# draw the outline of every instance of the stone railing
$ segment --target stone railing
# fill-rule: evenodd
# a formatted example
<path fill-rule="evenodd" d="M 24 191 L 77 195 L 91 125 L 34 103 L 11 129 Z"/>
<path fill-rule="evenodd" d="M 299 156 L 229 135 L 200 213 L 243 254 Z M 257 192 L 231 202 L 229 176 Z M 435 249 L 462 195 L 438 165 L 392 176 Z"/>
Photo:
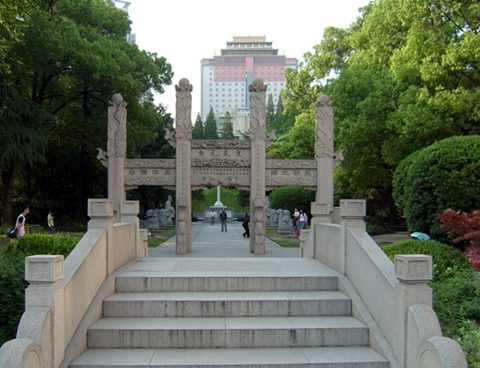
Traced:
<path fill-rule="evenodd" d="M 421 255 L 397 255 L 393 264 L 365 230 L 364 218 L 366 210 L 364 200 L 342 200 L 340 208 L 340 224 L 313 224 L 311 230 L 301 230 L 302 257 L 315 259 L 327 266 L 339 277 L 339 289 L 352 298 L 354 316 L 366 324 L 370 329 L 370 346 L 390 360 L 392 367 L 405 368 L 462 368 L 467 366 L 463 352 L 458 344 L 453 340 L 443 337 L 437 317 L 432 308 L 432 291 L 428 284 L 432 277 L 432 257 Z"/>
<path fill-rule="evenodd" d="M 26 308 L 19 325 L 16 339 L 6 342 L 0 350 L 0 367 L 19 368 L 66 368 L 71 360 L 86 349 L 86 329 L 101 317 L 101 307 L 103 299 L 114 292 L 114 277 L 123 267 L 136 259 L 147 256 L 146 231 L 140 231 L 137 217 L 138 209 L 138 201 L 125 201 L 121 203 L 121 223 L 113 223 L 113 201 L 106 199 L 90 199 L 88 203 L 88 214 L 90 218 L 87 232 L 64 263 L 63 256 L 38 255 L 26 258 L 26 279 L 30 284 L 26 291 Z"/>

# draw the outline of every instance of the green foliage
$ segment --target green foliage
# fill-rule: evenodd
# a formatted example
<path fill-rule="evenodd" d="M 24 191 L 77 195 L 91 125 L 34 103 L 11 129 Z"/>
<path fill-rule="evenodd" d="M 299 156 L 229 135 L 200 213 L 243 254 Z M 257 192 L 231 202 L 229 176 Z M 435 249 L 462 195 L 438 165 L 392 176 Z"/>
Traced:
<path fill-rule="evenodd" d="M 24 292 L 28 284 L 24 279 L 24 271 L 25 263 L 22 258 L 18 258 L 0 257 L 0 290 L 3 290 L 0 294 L 0 346 L 8 340 L 15 338 L 16 333 L 19 322 L 24 310 Z"/>
<path fill-rule="evenodd" d="M 200 139 L 205 139 L 205 135 L 204 131 L 203 122 L 199 113 L 198 112 L 197 117 L 195 123 L 192 129 L 192 139 L 197 139 L 202 140 Z"/>
<path fill-rule="evenodd" d="M 3 249 L 3 256 L 9 258 L 14 258 L 19 257 L 23 258 L 32 255 L 40 254 L 45 255 L 54 255 L 61 254 L 67 257 L 78 243 L 78 239 L 60 234 L 51 235 L 47 234 L 33 234 L 31 235 L 26 235 L 14 241 Z"/>
<path fill-rule="evenodd" d="M 250 209 L 249 205 L 245 206 L 240 205 L 237 199 L 237 195 L 239 191 L 236 189 L 228 189 L 221 187 L 221 201 L 225 206 L 230 207 L 234 207 L 235 213 L 249 213 Z M 201 201 L 196 199 L 192 198 L 192 213 L 203 213 L 204 208 L 212 206 L 216 202 L 217 198 L 217 188 L 215 187 L 208 190 L 203 191 L 204 197 L 205 199 Z"/>
<path fill-rule="evenodd" d="M 428 255 L 433 257 L 433 282 L 439 281 L 442 282 L 447 278 L 452 277 L 459 271 L 473 272 L 474 271 L 471 265 L 466 259 L 463 254 L 456 249 L 452 247 L 434 240 L 421 241 L 417 240 L 405 240 L 382 248 L 385 253 L 394 262 L 394 255 L 411 254 L 421 254 Z"/>
<path fill-rule="evenodd" d="M 302 188 L 304 187 L 294 186 L 284 186 L 286 187 L 281 187 L 271 192 L 269 196 L 269 199 L 271 203 L 271 207 L 277 209 L 287 209 L 291 212 L 293 212 L 294 208 L 303 209 L 306 213 L 310 213 L 311 202 L 315 202 L 315 192 L 308 190 Z"/>
<path fill-rule="evenodd" d="M 479 272 L 467 271 L 456 272 L 454 276 L 440 282 L 432 282 L 431 286 L 434 291 L 433 307 L 437 315 L 444 334 L 448 337 L 458 336 L 464 321 L 469 320 L 480 322 L 480 281 Z"/>
<path fill-rule="evenodd" d="M 0 345 L 9 340 L 15 338 L 16 331 L 21 317 L 24 311 L 24 292 L 28 284 L 24 279 L 25 257 L 39 254 L 46 255 L 51 254 L 68 256 L 80 239 L 58 234 L 53 235 L 41 234 L 35 234 L 33 235 L 26 235 L 4 247 L 0 259 L 0 294 Z"/>
<path fill-rule="evenodd" d="M 235 138 L 234 134 L 233 133 L 233 125 L 230 113 L 227 111 L 225 114 L 224 118 L 223 129 L 221 137 L 221 139 L 228 140 L 234 140 Z"/>
<path fill-rule="evenodd" d="M 239 190 L 237 194 L 237 199 L 239 206 L 244 207 L 249 207 L 250 205 L 250 191 L 243 190 Z"/>
<path fill-rule="evenodd" d="M 217 131 L 217 124 L 214 116 L 213 107 L 211 107 L 206 119 L 204 127 L 204 133 L 205 139 L 219 139 Z"/>
<path fill-rule="evenodd" d="M 466 356 L 467 361 L 469 368 L 480 368 L 480 329 L 479 324 L 475 322 L 470 320 L 464 320 L 462 325 L 456 333 L 459 335 L 451 337 L 459 343 Z"/>
<path fill-rule="evenodd" d="M 392 228 L 385 227 L 381 225 L 377 224 L 371 224 L 367 223 L 366 229 L 367 233 L 371 236 L 379 235 L 383 234 L 394 233 L 394 230 L 390 229 Z"/>
<path fill-rule="evenodd" d="M 400 163 L 394 175 L 394 190 L 393 195 L 398 206 L 403 211 L 409 230 L 429 233 L 434 236 L 439 227 L 437 215 L 444 212 L 448 207 L 458 211 L 472 212 L 477 209 L 480 198 L 480 136 L 467 136 L 453 137 L 443 140 L 412 154 Z"/>
<path fill-rule="evenodd" d="M 266 110 L 266 119 L 267 129 L 273 122 L 275 114 L 275 108 L 273 98 L 273 94 L 270 93 L 268 96 Z"/>
<path fill-rule="evenodd" d="M 114 92 L 120 92 L 128 103 L 127 144 L 129 157 L 138 157 L 142 147 L 155 139 L 154 131 L 159 122 L 159 109 L 153 102 L 153 92 L 163 93 L 165 84 L 171 83 L 172 69 L 165 59 L 128 43 L 125 38 L 130 29 L 128 15 L 111 2 L 91 0 L 67 0 L 47 2 L 39 0 L 19 3 L 13 0 L 4 0 L 0 6 L 2 17 L 0 28 L 0 53 L 2 61 L 0 65 L 0 98 L 4 103 L 0 111 L 0 140 L 8 138 L 9 143 L 0 143 L 5 166 L 0 166 L 2 180 L 3 222 L 11 222 L 11 192 L 13 188 L 16 197 L 51 199 L 61 202 L 68 215 L 79 218 L 85 214 L 86 199 L 106 194 L 106 188 L 98 178 L 106 175 L 104 169 L 95 158 L 97 147 L 104 147 L 105 141 L 108 101 Z M 16 156 L 12 163 L 12 153 Z"/>

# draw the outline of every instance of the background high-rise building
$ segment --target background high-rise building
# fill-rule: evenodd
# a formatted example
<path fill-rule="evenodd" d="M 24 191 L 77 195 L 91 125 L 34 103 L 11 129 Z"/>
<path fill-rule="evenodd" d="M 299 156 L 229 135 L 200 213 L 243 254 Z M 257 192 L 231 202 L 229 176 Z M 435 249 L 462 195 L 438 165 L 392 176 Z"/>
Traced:
<path fill-rule="evenodd" d="M 130 1 L 118 0 L 114 0 L 115 6 L 122 9 L 129 14 L 129 8 L 131 4 L 131 2 Z M 126 36 L 127 42 L 129 42 L 131 44 L 135 44 L 136 42 L 136 34 L 133 32 L 129 32 Z"/>
<path fill-rule="evenodd" d="M 298 68 L 298 60 L 294 58 L 288 58 L 284 55 L 278 55 L 278 49 L 274 49 L 271 42 L 266 40 L 266 36 L 234 36 L 232 41 L 227 41 L 227 47 L 221 50 L 221 55 L 201 60 L 201 116 L 204 121 L 212 107 L 216 116 L 222 116 L 228 110 L 232 116 L 248 116 L 250 105 L 248 87 L 256 77 L 262 78 L 268 86 L 267 96 L 272 93 L 275 107 L 281 91 L 285 86 L 284 70 L 289 67 Z M 234 131 L 236 131 L 236 121 L 234 117 Z"/>

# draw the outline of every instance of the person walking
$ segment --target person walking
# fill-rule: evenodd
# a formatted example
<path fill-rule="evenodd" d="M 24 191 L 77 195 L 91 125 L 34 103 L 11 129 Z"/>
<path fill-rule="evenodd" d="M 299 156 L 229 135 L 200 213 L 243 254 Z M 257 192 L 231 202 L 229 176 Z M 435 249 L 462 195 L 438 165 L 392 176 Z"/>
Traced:
<path fill-rule="evenodd" d="M 17 228 L 17 237 L 19 238 L 25 235 L 25 230 L 26 216 L 29 212 L 29 207 L 27 206 L 23 206 L 22 208 L 22 212 L 17 218 L 15 227 Z"/>
<path fill-rule="evenodd" d="M 301 230 L 306 228 L 306 226 L 308 223 L 308 217 L 306 213 L 305 213 L 303 209 L 300 209 L 300 215 L 299 219 L 300 223 L 300 228 Z"/>
<path fill-rule="evenodd" d="M 212 209 L 211 216 L 211 225 L 214 225 L 215 223 L 216 214 L 215 210 Z"/>
<path fill-rule="evenodd" d="M 298 209 L 296 207 L 294 210 L 294 216 L 292 222 L 294 229 L 298 228 L 296 223 L 299 219 L 300 217 L 300 213 Z"/>
<path fill-rule="evenodd" d="M 225 227 L 225 232 L 227 232 L 227 219 L 228 217 L 226 211 L 225 213 L 225 208 L 223 208 L 222 211 L 219 216 L 221 221 L 222 227 L 221 233 L 222 232 L 223 232 Z"/>
<path fill-rule="evenodd" d="M 242 224 L 242 226 L 245 230 L 245 232 L 241 235 L 245 238 L 249 238 L 250 236 L 250 232 L 249 228 L 250 218 L 248 214 L 246 212 L 245 214 L 245 218 Z"/>
<path fill-rule="evenodd" d="M 48 232 L 50 234 L 55 234 L 54 219 L 53 213 L 52 210 L 49 210 L 49 212 L 47 216 Z"/>

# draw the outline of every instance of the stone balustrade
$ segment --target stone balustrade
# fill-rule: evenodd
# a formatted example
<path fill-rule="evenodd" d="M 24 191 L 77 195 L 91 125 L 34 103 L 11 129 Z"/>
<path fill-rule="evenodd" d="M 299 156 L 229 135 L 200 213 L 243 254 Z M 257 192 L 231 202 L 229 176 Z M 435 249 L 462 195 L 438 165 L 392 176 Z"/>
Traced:
<path fill-rule="evenodd" d="M 405 368 L 425 368 L 429 367 L 444 368 L 466 368 L 467 364 L 460 346 L 454 341 L 442 336 L 438 320 L 432 308 L 432 291 L 428 284 L 432 277 L 432 257 L 421 255 L 397 255 L 393 264 L 365 230 L 364 216 L 366 212 L 364 200 L 342 200 L 339 211 L 340 217 L 339 223 L 320 223 L 312 221 L 311 231 L 301 233 L 301 251 L 303 257 L 316 259 L 332 269 L 339 276 L 340 290 L 351 297 L 354 305 L 353 316 L 367 324 L 371 332 L 370 346 L 390 360 L 392 367 Z"/>
<path fill-rule="evenodd" d="M 114 276 L 126 265 L 135 259 L 147 256 L 146 231 L 140 232 L 138 224 L 138 201 L 123 201 L 120 206 L 120 223 L 114 223 L 113 201 L 108 199 L 90 199 L 88 203 L 88 214 L 90 218 L 87 231 L 64 263 L 63 256 L 37 255 L 26 258 L 26 279 L 30 284 L 26 291 L 26 310 L 21 319 L 17 333 L 17 338 L 4 344 L 0 350 L 0 367 L 19 368 L 67 368 L 70 361 L 86 349 L 86 332 L 88 327 L 100 318 L 103 299 L 114 292 Z"/>

